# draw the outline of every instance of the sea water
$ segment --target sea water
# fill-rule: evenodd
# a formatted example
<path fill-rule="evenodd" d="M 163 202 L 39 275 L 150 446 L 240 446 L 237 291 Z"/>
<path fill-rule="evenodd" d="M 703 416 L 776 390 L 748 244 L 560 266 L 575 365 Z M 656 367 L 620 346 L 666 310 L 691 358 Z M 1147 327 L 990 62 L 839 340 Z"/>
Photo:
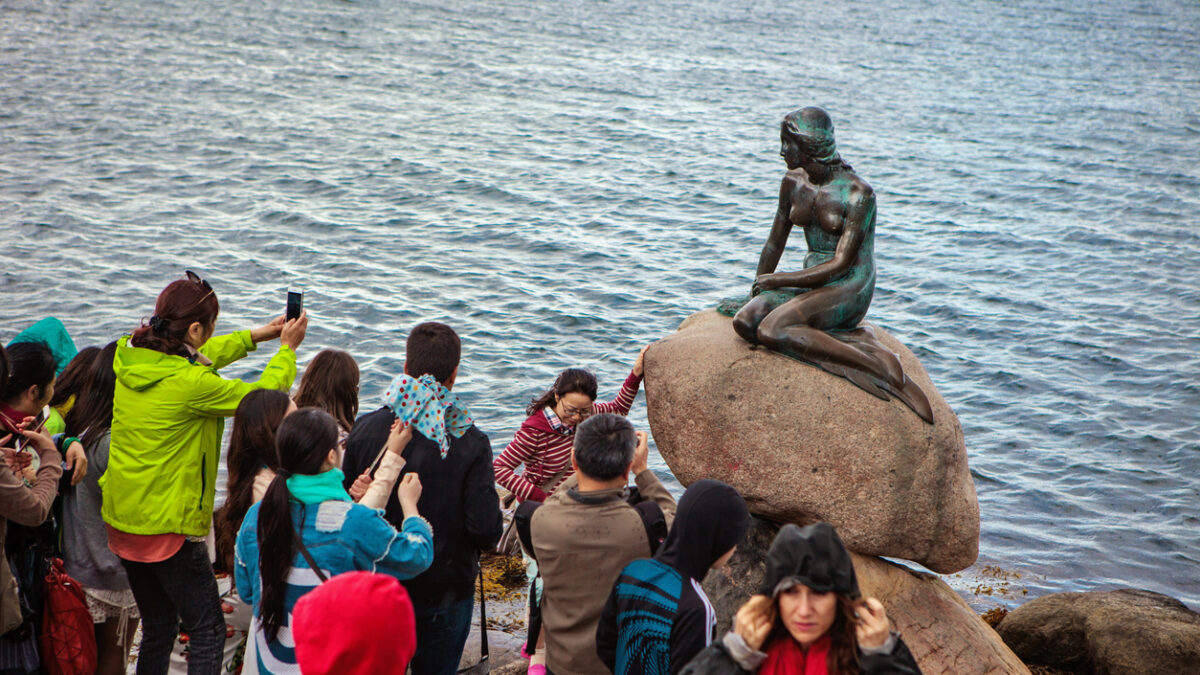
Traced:
<path fill-rule="evenodd" d="M 879 284 L 869 317 L 913 349 L 962 422 L 982 514 L 980 566 L 998 567 L 1029 594 L 1130 585 L 1160 591 L 1200 606 L 1200 233 L 1200 6 L 1191 1 L 881 2 L 562 1 L 92 1 L 6 0 L 0 4 L 0 227 L 6 254 L 0 269 L 0 339 L 47 314 L 63 318 L 80 346 L 113 340 L 151 314 L 156 292 L 190 268 L 209 279 L 221 297 L 221 329 L 246 328 L 282 312 L 289 283 L 303 285 L 311 323 L 301 362 L 323 347 L 348 348 L 363 369 L 362 409 L 374 410 L 389 379 L 401 370 L 406 329 L 420 320 L 446 320 L 460 330 L 465 353 L 458 387 L 498 453 L 520 424 L 524 404 L 567 365 L 593 368 L 604 396 L 613 396 L 641 346 L 670 333 L 682 319 L 748 287 L 774 212 L 783 163 L 777 155 L 779 119 L 798 106 L 822 105 L 834 119 L 841 153 L 877 191 Z M 254 377 L 266 354 L 237 363 L 227 374 Z M 798 267 L 803 246 L 795 240 L 780 269 Z M 631 417 L 645 429 L 644 398 Z"/>

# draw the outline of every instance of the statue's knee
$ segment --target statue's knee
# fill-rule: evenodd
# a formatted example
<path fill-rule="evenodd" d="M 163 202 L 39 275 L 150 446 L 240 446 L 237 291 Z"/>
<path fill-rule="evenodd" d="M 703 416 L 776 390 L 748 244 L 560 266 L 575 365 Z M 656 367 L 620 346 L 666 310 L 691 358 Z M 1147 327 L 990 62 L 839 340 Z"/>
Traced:
<path fill-rule="evenodd" d="M 751 343 L 757 344 L 757 329 L 751 323 L 741 316 L 733 318 L 733 327 L 736 333 L 745 340 Z"/>

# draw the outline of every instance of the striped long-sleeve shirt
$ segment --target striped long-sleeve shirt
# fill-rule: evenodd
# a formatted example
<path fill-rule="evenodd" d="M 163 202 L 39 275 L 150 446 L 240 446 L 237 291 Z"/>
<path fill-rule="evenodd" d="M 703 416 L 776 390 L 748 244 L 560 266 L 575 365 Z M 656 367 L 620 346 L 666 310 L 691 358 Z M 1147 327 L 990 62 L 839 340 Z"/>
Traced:
<path fill-rule="evenodd" d="M 544 501 L 553 488 L 571 475 L 570 458 L 574 435 L 573 427 L 565 432 L 555 430 L 555 426 L 562 427 L 561 422 L 552 426 L 550 416 L 554 416 L 553 410 L 549 407 L 534 413 L 523 422 L 513 439 L 493 463 L 496 481 L 522 501 L 529 499 Z M 615 400 L 593 404 L 593 413 L 612 413 L 627 415 L 638 393 L 643 377 L 630 372 Z M 545 484 L 561 472 L 555 486 Z M 523 464 L 525 468 L 521 475 L 513 471 Z"/>

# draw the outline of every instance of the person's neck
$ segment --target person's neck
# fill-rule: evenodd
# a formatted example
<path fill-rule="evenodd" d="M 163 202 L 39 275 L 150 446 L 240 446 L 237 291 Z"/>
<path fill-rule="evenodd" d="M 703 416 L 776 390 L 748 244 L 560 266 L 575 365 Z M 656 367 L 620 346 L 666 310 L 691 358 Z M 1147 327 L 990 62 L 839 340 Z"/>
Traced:
<path fill-rule="evenodd" d="M 31 416 L 36 415 L 43 406 L 37 406 L 36 403 L 27 399 L 18 399 L 10 401 L 4 401 L 5 405 L 17 411 L 22 413 L 26 416 Z"/>
<path fill-rule="evenodd" d="M 627 475 L 623 475 L 617 478 L 606 481 L 602 481 L 590 478 L 582 473 L 577 471 L 577 483 L 578 491 L 583 492 L 590 492 L 615 489 L 622 489 L 627 485 L 628 479 Z"/>
<path fill-rule="evenodd" d="M 821 185 L 826 183 L 833 177 L 833 171 L 831 167 L 818 162 L 814 162 L 804 167 L 811 181 L 815 184 Z"/>

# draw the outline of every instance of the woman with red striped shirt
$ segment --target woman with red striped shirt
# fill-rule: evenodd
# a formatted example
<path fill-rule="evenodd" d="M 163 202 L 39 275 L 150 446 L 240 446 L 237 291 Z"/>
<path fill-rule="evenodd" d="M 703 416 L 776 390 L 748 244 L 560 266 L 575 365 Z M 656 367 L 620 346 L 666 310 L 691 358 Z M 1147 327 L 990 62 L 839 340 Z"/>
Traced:
<path fill-rule="evenodd" d="M 544 501 L 553 490 L 573 473 L 570 460 L 575 427 L 591 414 L 606 413 L 627 415 L 637 395 L 642 379 L 645 348 L 643 348 L 616 398 L 612 401 L 596 403 L 597 383 L 594 375 L 585 369 L 571 368 L 560 373 L 552 388 L 531 401 L 526 411 L 528 416 L 507 447 L 493 462 L 496 481 L 520 500 Z M 520 475 L 513 471 L 522 465 L 526 468 Z"/>

